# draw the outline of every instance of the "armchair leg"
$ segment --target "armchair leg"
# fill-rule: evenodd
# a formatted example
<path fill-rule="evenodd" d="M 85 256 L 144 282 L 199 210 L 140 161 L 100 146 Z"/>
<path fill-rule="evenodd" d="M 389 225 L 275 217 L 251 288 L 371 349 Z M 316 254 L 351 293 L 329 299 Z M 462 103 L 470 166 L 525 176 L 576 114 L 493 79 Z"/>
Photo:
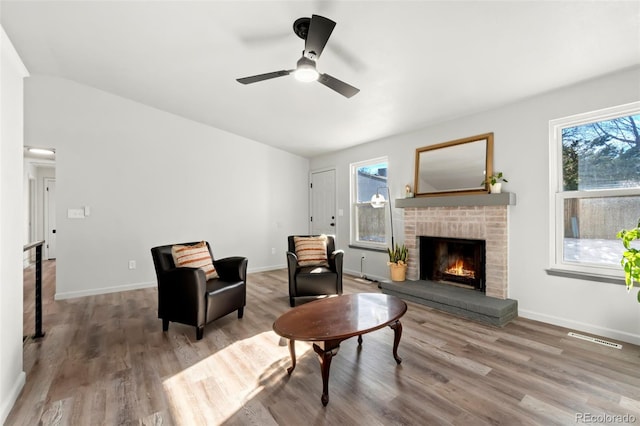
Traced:
<path fill-rule="evenodd" d="M 239 319 L 243 318 L 244 308 L 245 307 L 240 307 L 238 310 L 238 317 Z"/>
<path fill-rule="evenodd" d="M 169 324 L 169 320 L 164 318 L 162 318 L 162 328 L 164 332 L 168 331 Z"/>
<path fill-rule="evenodd" d="M 200 327 L 196 327 L 196 338 L 197 340 L 201 340 L 203 337 L 204 330 L 204 326 Z"/>
<path fill-rule="evenodd" d="M 290 305 L 292 308 L 295 307 L 295 302 L 293 297 L 290 297 Z"/>

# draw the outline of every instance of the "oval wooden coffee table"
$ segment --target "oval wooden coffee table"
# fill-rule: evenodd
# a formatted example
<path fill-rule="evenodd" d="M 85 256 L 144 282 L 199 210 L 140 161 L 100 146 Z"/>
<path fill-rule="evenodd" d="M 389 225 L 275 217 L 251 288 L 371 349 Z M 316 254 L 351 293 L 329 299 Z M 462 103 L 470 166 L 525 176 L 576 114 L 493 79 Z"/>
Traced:
<path fill-rule="evenodd" d="M 341 342 L 351 337 L 358 336 L 358 344 L 362 345 L 362 335 L 389 325 L 394 331 L 393 357 L 399 365 L 402 360 L 397 353 L 402 331 L 402 326 L 399 320 L 406 312 L 407 306 L 405 302 L 394 296 L 375 293 L 361 293 L 331 297 L 307 303 L 293 308 L 282 315 L 274 322 L 273 329 L 279 335 L 289 340 L 289 347 L 292 364 L 287 370 L 288 374 L 292 373 L 296 365 L 295 340 L 314 342 L 313 347 L 319 358 L 323 383 L 322 403 L 325 407 L 329 401 L 328 390 L 328 383 L 331 360 L 337 353 Z"/>

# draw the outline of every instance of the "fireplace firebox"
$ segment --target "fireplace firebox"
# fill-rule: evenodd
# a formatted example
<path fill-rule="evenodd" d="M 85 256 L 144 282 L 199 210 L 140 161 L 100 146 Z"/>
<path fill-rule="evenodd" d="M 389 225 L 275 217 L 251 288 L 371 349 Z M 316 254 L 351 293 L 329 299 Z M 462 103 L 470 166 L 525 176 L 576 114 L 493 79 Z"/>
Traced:
<path fill-rule="evenodd" d="M 482 240 L 451 238 L 420 236 L 419 241 L 420 252 L 419 275 L 421 280 L 431 280 L 470 288 L 485 292 L 485 265 L 486 241 Z"/>

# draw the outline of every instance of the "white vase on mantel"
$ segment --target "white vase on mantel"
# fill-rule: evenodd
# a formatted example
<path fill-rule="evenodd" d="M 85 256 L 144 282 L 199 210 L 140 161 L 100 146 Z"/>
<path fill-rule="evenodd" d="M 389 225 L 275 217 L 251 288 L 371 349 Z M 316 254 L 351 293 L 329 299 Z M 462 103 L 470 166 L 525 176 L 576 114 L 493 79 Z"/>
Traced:
<path fill-rule="evenodd" d="M 496 194 L 501 193 L 501 190 L 502 182 L 497 182 L 494 184 L 490 185 L 490 193 L 492 194 Z"/>

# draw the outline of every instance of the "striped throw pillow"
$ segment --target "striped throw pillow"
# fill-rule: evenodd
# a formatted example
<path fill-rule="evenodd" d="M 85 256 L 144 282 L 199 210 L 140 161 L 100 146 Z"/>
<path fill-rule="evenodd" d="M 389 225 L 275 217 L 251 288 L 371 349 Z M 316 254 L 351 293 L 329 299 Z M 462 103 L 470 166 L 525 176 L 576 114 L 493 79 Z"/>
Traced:
<path fill-rule="evenodd" d="M 190 267 L 203 269 L 207 280 L 219 277 L 213 265 L 211 256 L 207 247 L 206 242 L 203 241 L 194 245 L 176 245 L 172 246 L 172 255 L 176 267 Z"/>
<path fill-rule="evenodd" d="M 325 234 L 317 237 L 302 237 L 294 236 L 295 250 L 299 266 L 328 266 L 327 251 L 327 238 Z"/>

